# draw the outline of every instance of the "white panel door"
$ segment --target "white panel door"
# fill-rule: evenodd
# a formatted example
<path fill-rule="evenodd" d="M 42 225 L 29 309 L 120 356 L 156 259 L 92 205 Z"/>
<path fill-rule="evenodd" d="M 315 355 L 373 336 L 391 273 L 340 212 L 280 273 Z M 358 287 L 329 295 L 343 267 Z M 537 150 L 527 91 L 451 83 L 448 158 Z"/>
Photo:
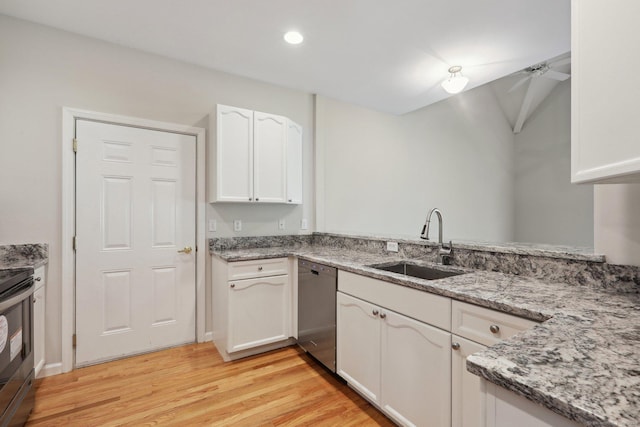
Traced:
<path fill-rule="evenodd" d="M 287 203 L 298 204 L 302 204 L 302 189 L 303 185 L 302 168 L 303 159 L 302 138 L 302 127 L 288 119 L 287 126 L 287 132 L 286 145 L 287 149 L 286 158 L 287 174 L 286 172 L 287 192 Z"/>
<path fill-rule="evenodd" d="M 195 332 L 195 137 L 191 136 L 88 121 L 78 120 L 76 124 L 76 137 L 79 145 L 76 160 L 76 233 L 78 240 L 76 255 L 76 365 L 79 366 L 194 341 Z M 178 252 L 187 247 L 194 251 Z"/>
<path fill-rule="evenodd" d="M 484 385 L 486 383 L 479 377 L 469 372 L 466 367 L 466 360 L 469 355 L 486 349 L 486 346 L 465 339 L 456 335 L 452 335 L 452 374 L 451 378 L 452 386 L 452 427 L 484 427 L 486 423 L 485 407 L 486 408 Z"/>
<path fill-rule="evenodd" d="M 254 196 L 256 202 L 286 203 L 286 130 L 286 117 L 254 111 Z"/>
<path fill-rule="evenodd" d="M 217 114 L 215 151 L 216 161 L 216 170 L 211 172 L 215 177 L 215 196 L 211 201 L 222 202 L 249 202 L 253 200 L 253 111 L 240 108 L 221 105 L 217 105 Z"/>
<path fill-rule="evenodd" d="M 383 318 L 381 351 L 382 369 L 381 390 L 382 388 L 381 407 L 402 426 L 449 426 L 451 422 L 451 372 L 450 333 L 444 331 L 393 312 L 383 311 L 379 316 Z"/>
<path fill-rule="evenodd" d="M 380 372 L 381 368 L 380 355 L 380 331 L 379 308 L 365 301 L 337 292 L 337 351 L 336 358 L 338 375 L 345 379 L 350 385 L 368 398 L 372 402 L 379 403 L 380 395 Z"/>

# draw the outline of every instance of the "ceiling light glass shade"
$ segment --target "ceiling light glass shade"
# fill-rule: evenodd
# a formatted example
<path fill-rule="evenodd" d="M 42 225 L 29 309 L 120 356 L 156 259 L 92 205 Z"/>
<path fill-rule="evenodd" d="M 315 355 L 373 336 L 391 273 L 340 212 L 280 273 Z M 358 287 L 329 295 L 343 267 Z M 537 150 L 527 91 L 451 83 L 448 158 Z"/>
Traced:
<path fill-rule="evenodd" d="M 301 33 L 300 33 L 296 31 L 290 31 L 284 34 L 284 39 L 287 43 L 294 44 L 301 44 L 304 39 L 304 38 Z"/>
<path fill-rule="evenodd" d="M 461 74 L 461 66 L 453 66 L 449 68 L 450 77 L 441 83 L 441 85 L 445 91 L 451 94 L 456 94 L 460 92 L 465 88 L 469 81 L 469 79 Z"/>

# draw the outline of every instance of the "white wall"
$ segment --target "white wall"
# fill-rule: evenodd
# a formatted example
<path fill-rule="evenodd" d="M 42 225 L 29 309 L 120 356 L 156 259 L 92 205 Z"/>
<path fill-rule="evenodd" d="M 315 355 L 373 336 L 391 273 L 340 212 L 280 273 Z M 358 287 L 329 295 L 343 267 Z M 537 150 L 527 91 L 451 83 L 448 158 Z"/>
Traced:
<path fill-rule="evenodd" d="M 515 241 L 589 247 L 593 247 L 593 186 L 570 184 L 571 144 L 570 113 L 571 105 L 570 80 L 559 84 L 527 120 L 521 133 L 515 135 Z"/>
<path fill-rule="evenodd" d="M 312 150 L 313 146 L 313 95 L 214 71 L 14 19 L 0 15 L 0 244 L 45 242 L 50 244 L 50 257 L 47 293 L 47 336 L 46 351 L 47 363 L 60 362 L 61 214 L 61 112 L 63 106 L 202 127 L 208 127 L 208 115 L 220 103 L 275 113 L 289 117 L 304 127 L 305 171 L 304 205 L 295 207 L 233 206 L 209 205 L 207 215 L 218 220 L 219 232 L 207 237 L 232 235 L 227 223 L 236 217 L 245 221 L 244 234 L 276 234 L 278 218 L 287 217 L 287 233 L 298 233 L 300 218 L 307 217 L 311 228 L 314 222 Z M 206 327 L 210 330 L 209 315 Z"/>
<path fill-rule="evenodd" d="M 490 89 L 483 86 L 403 116 L 394 116 L 319 97 L 316 109 L 316 142 L 319 153 L 317 183 L 318 230 L 334 232 L 398 234 L 418 237 L 429 208 L 438 207 L 444 213 L 444 239 L 467 239 L 501 241 L 512 241 L 514 230 L 513 207 L 513 186 L 514 136 Z"/>
<path fill-rule="evenodd" d="M 640 184 L 607 184 L 607 185 L 594 185 L 594 247 L 596 252 L 605 254 L 608 262 L 614 264 L 620 264 L 640 266 Z"/>

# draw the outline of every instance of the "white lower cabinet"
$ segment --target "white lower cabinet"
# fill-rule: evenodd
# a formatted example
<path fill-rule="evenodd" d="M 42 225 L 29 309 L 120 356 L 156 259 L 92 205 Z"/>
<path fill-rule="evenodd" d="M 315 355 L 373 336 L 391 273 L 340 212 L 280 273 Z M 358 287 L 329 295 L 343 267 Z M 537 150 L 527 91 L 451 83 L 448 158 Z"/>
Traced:
<path fill-rule="evenodd" d="M 291 274 L 293 261 L 288 258 L 266 259 L 232 262 L 227 262 L 217 257 L 212 257 L 212 273 L 213 341 L 224 360 L 231 360 L 256 354 L 291 344 L 293 324 L 292 317 L 293 306 L 292 287 L 294 281 Z"/>
<path fill-rule="evenodd" d="M 383 310 L 380 315 L 382 322 L 382 337 L 381 352 L 382 356 L 381 383 L 381 405 L 384 411 L 399 424 L 409 426 L 449 426 L 451 421 L 451 394 L 450 333 L 441 330 L 390 311 Z"/>
<path fill-rule="evenodd" d="M 483 350 L 489 346 L 497 343 L 514 335 L 519 332 L 532 328 L 536 322 L 486 308 L 454 300 L 452 304 L 452 351 L 451 355 L 452 363 L 452 427 L 490 427 L 487 421 L 488 401 L 487 387 L 493 386 L 479 377 L 469 372 L 466 367 L 466 359 L 469 355 Z"/>
<path fill-rule="evenodd" d="M 229 282 L 228 304 L 229 308 L 229 329 L 227 349 L 229 353 L 243 350 L 288 339 L 290 335 L 291 314 L 290 301 L 291 303 L 289 280 L 289 275 L 240 280 Z"/>
<path fill-rule="evenodd" d="M 452 394 L 452 427 L 481 427 L 485 426 L 485 408 L 486 410 L 485 382 L 479 377 L 469 372 L 466 367 L 466 359 L 469 355 L 486 349 L 486 346 L 474 342 L 463 338 L 453 334 L 451 338 L 452 344 L 451 360 L 452 368 L 451 384 Z"/>
<path fill-rule="evenodd" d="M 353 387 L 373 403 L 380 403 L 381 338 L 380 337 L 381 324 L 378 317 L 380 309 L 374 305 L 362 300 L 337 292 L 337 373 Z"/>
<path fill-rule="evenodd" d="M 351 386 L 384 411 L 388 416 L 401 425 L 410 426 L 444 426 L 450 424 L 451 409 L 450 376 L 450 333 L 338 291 L 337 304 L 337 371 Z"/>

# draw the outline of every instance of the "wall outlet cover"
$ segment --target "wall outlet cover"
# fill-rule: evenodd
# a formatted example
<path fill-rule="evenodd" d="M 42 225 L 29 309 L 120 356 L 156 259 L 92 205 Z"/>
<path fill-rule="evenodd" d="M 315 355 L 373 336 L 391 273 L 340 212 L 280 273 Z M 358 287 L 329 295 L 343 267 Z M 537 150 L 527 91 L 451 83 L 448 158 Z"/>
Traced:
<path fill-rule="evenodd" d="M 234 231 L 241 231 L 242 229 L 242 221 L 238 219 L 239 220 L 234 220 L 233 224 L 234 228 Z"/>
<path fill-rule="evenodd" d="M 304 219 L 301 219 L 300 228 L 302 230 L 307 230 L 308 228 L 308 223 L 306 218 L 302 218 Z"/>
<path fill-rule="evenodd" d="M 280 219 L 278 222 L 278 229 L 280 230 L 284 230 L 285 228 L 285 221 L 284 219 Z"/>
<path fill-rule="evenodd" d="M 398 252 L 399 248 L 398 246 L 398 242 L 387 241 L 387 251 L 392 252 Z"/>
<path fill-rule="evenodd" d="M 217 223 L 216 219 L 210 219 L 209 222 L 209 232 L 216 232 L 217 230 Z"/>

